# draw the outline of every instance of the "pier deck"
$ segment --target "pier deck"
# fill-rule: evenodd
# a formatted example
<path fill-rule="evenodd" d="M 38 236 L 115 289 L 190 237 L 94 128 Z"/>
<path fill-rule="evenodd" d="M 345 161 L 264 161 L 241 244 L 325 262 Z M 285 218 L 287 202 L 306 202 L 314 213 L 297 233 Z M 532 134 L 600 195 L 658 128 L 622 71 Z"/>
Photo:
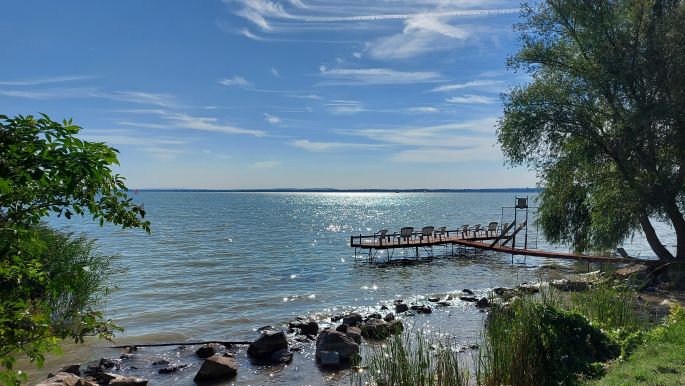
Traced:
<path fill-rule="evenodd" d="M 427 257 L 432 257 L 432 248 L 438 246 L 458 246 L 483 250 L 488 250 L 515 255 L 520 255 L 573 260 L 591 262 L 627 264 L 639 264 L 659 266 L 665 264 L 662 261 L 630 258 L 576 254 L 568 252 L 548 251 L 538 249 L 518 248 L 499 244 L 505 239 L 497 236 L 466 236 L 457 230 L 448 232 L 448 236 L 424 238 L 414 237 L 405 241 L 395 234 L 388 235 L 382 239 L 373 235 L 350 236 L 350 247 L 355 248 L 355 255 L 365 257 L 372 262 L 378 252 L 406 248 L 414 248 L 416 258 L 420 258 L 420 250 L 430 250 Z M 387 260 L 391 260 L 392 256 L 388 254 Z"/>

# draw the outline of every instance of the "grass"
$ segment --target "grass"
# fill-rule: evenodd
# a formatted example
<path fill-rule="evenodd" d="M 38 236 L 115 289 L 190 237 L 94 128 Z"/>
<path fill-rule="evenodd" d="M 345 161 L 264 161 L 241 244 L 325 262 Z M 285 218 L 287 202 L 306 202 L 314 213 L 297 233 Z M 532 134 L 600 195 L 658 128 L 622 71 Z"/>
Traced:
<path fill-rule="evenodd" d="M 460 386 L 469 384 L 469 373 L 461 363 L 457 353 L 450 341 L 438 341 L 419 332 L 414 335 L 406 333 L 389 338 L 384 344 L 371 349 L 364 363 L 363 370 L 355 374 L 352 378 L 352 383 L 359 385 L 371 384 L 375 385 L 410 386 Z"/>
<path fill-rule="evenodd" d="M 665 326 L 659 327 L 649 332 L 645 343 L 640 346 L 623 362 L 610 366 L 605 376 L 601 379 L 589 382 L 588 384 L 597 386 L 620 385 L 685 385 L 685 312 L 681 309 L 676 309 Z"/>

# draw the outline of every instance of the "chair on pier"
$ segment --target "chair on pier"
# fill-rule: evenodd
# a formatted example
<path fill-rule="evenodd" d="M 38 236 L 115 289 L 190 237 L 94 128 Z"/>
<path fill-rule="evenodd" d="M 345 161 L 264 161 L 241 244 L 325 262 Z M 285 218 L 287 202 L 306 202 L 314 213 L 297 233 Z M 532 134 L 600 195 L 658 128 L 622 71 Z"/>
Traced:
<path fill-rule="evenodd" d="M 402 239 L 403 240 L 408 242 L 409 240 L 413 238 L 413 234 L 414 228 L 412 227 L 402 227 L 400 231 L 400 236 L 397 236 L 401 244 Z"/>
<path fill-rule="evenodd" d="M 426 237 L 429 243 L 430 241 L 430 237 L 433 236 L 434 230 L 435 229 L 434 226 L 427 226 L 422 228 L 421 233 L 419 236 L 420 240 L 422 241 L 424 237 Z"/>
<path fill-rule="evenodd" d="M 487 227 L 488 228 L 484 228 L 484 232 L 486 237 L 488 237 L 490 234 L 495 235 L 496 235 L 497 230 L 498 226 L 498 222 L 490 222 Z"/>
<path fill-rule="evenodd" d="M 447 236 L 447 233 L 446 226 L 443 226 L 439 228 L 434 232 L 434 238 L 439 238 L 437 239 L 442 240 L 443 236 Z"/>
<path fill-rule="evenodd" d="M 468 235 L 469 229 L 469 224 L 463 224 L 458 230 L 459 233 L 460 231 L 462 238 L 463 238 Z"/>
<path fill-rule="evenodd" d="M 389 240 L 390 236 L 387 236 L 388 229 L 382 229 L 375 233 L 374 234 L 374 243 L 377 239 L 380 243 L 380 245 L 383 245 L 383 241 L 387 238 L 389 242 Z"/>
<path fill-rule="evenodd" d="M 474 237 L 477 237 L 478 233 L 480 233 L 482 229 L 481 226 L 481 224 L 475 224 L 474 227 L 470 229 L 473 233 Z"/>
<path fill-rule="evenodd" d="M 508 232 L 509 223 L 503 223 L 500 229 L 500 234 L 501 236 L 505 236 Z"/>

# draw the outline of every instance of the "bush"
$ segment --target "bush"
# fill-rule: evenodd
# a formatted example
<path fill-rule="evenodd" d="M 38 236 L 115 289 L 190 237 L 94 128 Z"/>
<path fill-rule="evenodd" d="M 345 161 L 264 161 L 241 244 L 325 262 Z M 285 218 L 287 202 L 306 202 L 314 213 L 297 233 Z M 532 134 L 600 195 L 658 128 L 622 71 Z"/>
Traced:
<path fill-rule="evenodd" d="M 110 339 L 117 328 L 110 320 L 103 320 L 101 301 L 106 292 L 107 279 L 113 272 L 113 257 L 99 254 L 92 240 L 43 226 L 20 230 L 6 230 L 0 233 L 1 242 L 0 265 L 0 366 L 6 370 L 0 372 L 0 383 L 10 385 L 22 378 L 12 371 L 16 356 L 24 353 L 41 367 L 46 351 L 59 352 L 59 342 L 63 339 L 70 338 L 82 343 L 84 336 L 95 335 Z"/>
<path fill-rule="evenodd" d="M 490 315 L 485 329 L 484 344 L 479 363 L 478 382 L 487 385 L 534 385 L 571 384 L 575 383 L 578 375 L 595 375 L 600 367 L 594 364 L 618 357 L 621 348 L 599 329 L 592 326 L 585 317 L 577 313 L 565 311 L 553 305 L 541 303 L 529 298 L 518 300 L 506 307 L 494 307 Z"/>

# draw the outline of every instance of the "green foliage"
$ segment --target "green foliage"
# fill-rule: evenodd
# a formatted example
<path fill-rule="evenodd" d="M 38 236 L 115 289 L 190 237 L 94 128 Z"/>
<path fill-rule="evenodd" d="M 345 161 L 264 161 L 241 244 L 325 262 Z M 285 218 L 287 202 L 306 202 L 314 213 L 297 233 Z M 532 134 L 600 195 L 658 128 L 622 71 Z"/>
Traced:
<path fill-rule="evenodd" d="M 635 349 L 633 354 L 621 363 L 617 363 L 609 368 L 606 375 L 600 379 L 589 383 L 595 385 L 672 385 L 685 383 L 685 313 L 682 308 L 676 307 L 663 325 L 655 328 L 644 335 L 644 343 Z"/>
<path fill-rule="evenodd" d="M 592 326 L 586 318 L 578 313 L 565 311 L 551 304 L 546 304 L 530 299 L 520 299 L 505 307 L 496 307 L 491 311 L 485 331 L 485 345 L 481 353 L 478 382 L 485 385 L 530 385 L 575 384 L 579 374 L 594 376 L 601 367 L 594 364 L 618 357 L 620 350 L 619 346 L 599 329 Z"/>
<path fill-rule="evenodd" d="M 641 227 L 659 258 L 673 257 L 661 244 L 651 226 L 650 217 L 671 221 L 678 236 L 678 257 L 685 258 L 685 222 L 682 215 L 685 187 L 685 47 L 685 4 L 679 0 L 548 0 L 523 6 L 523 22 L 516 27 L 521 33 L 522 49 L 508 61 L 511 68 L 528 72 L 532 78 L 529 84 L 515 88 L 504 97 L 504 114 L 498 126 L 498 140 L 507 159 L 513 164 L 529 164 L 538 171 L 544 190 L 540 197 L 540 224 L 547 238 L 553 242 L 570 243 L 579 251 L 612 249 Z"/>
<path fill-rule="evenodd" d="M 409 334 L 396 335 L 391 337 L 383 345 L 371 348 L 365 361 L 365 371 L 353 374 L 352 381 L 360 385 L 372 384 L 381 385 L 408 386 L 460 386 L 469 384 L 469 373 L 463 366 L 453 345 L 449 341 L 437 342 L 419 332 L 413 337 Z"/>
<path fill-rule="evenodd" d="M 80 344 L 86 335 L 110 339 L 118 327 L 105 317 L 101 310 L 101 297 L 105 295 L 107 279 L 112 272 L 112 258 L 98 253 L 92 241 L 50 229 L 40 224 L 41 218 L 53 214 L 70 218 L 74 215 L 89 216 L 103 225 L 106 221 L 126 228 L 135 227 L 150 231 L 144 208 L 135 204 L 127 194 L 123 178 L 111 170 L 112 165 L 118 165 L 117 151 L 104 144 L 83 141 L 75 137 L 81 129 L 70 121 L 54 122 L 44 114 L 39 118 L 19 116 L 11 118 L 0 114 L 0 383 L 10 385 L 25 379 L 24 375 L 13 370 L 18 355 L 24 355 L 41 367 L 46 352 L 59 352 L 59 343 L 68 337 Z"/>
<path fill-rule="evenodd" d="M 0 376 L 4 384 L 13 384 L 12 380 L 17 374 L 11 371 L 18 355 L 24 354 L 41 367 L 46 352 L 59 352 L 59 344 L 62 339 L 70 338 L 80 344 L 85 336 L 97 336 L 111 340 L 118 327 L 109 320 L 103 320 L 100 301 L 106 290 L 107 278 L 113 273 L 112 258 L 98 253 L 93 242 L 82 236 L 78 237 L 42 226 L 38 226 L 30 229 L 0 232 L 3 258 L 0 263 L 0 368 L 7 369 Z"/>
<path fill-rule="evenodd" d="M 80 140 L 76 136 L 81 128 L 66 120 L 60 124 L 51 120 L 45 114 L 39 118 L 18 116 L 13 119 L 0 114 L 0 227 L 36 225 L 43 216 L 53 213 L 70 219 L 73 214 L 84 216 L 89 215 L 102 224 L 108 222 L 127 227 L 140 227 L 149 232 L 149 222 L 143 220 L 145 213 L 143 206 L 135 205 L 127 195 L 123 177 L 112 172 L 111 165 L 118 165 L 117 151 L 102 143 L 94 143 Z"/>

